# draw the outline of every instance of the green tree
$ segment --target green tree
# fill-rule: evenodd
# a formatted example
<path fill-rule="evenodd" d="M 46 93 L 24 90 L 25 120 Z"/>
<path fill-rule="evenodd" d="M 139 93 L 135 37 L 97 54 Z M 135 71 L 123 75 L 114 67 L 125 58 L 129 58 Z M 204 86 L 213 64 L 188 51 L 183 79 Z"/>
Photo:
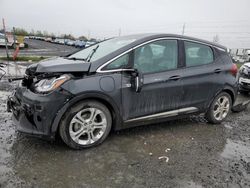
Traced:
<path fill-rule="evenodd" d="M 87 37 L 83 36 L 78 37 L 79 40 L 87 41 Z"/>
<path fill-rule="evenodd" d="M 11 31 L 14 33 L 16 34 L 14 35 L 26 36 L 30 34 L 24 29 L 22 28 L 15 28 L 15 33 L 14 30 Z"/>

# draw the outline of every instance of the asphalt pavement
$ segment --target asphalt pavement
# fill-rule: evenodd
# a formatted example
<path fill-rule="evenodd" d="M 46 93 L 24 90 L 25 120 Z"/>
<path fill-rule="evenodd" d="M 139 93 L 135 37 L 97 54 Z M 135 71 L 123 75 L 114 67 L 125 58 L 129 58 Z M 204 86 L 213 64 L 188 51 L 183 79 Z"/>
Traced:
<path fill-rule="evenodd" d="M 29 44 L 28 45 L 28 48 L 26 48 L 20 49 L 19 54 L 19 55 L 26 56 L 63 56 L 74 52 L 78 50 L 77 48 L 70 46 L 52 43 L 39 40 L 31 39 L 25 39 L 25 43 Z M 0 56 L 6 56 L 6 51 L 4 47 L 1 47 L 0 50 Z M 13 49 L 9 49 L 9 53 L 11 56 L 14 52 L 14 50 Z"/>

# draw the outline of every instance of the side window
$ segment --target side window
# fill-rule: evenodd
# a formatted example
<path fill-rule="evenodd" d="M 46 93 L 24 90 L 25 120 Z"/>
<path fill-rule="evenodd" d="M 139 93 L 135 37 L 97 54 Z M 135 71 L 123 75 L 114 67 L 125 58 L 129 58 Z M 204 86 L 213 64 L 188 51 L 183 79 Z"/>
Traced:
<path fill-rule="evenodd" d="M 124 68 L 128 65 L 129 59 L 129 54 L 126 54 L 122 56 L 112 62 L 103 68 L 103 70 L 111 70 Z"/>
<path fill-rule="evenodd" d="M 145 73 L 150 73 L 161 72 L 174 69 L 177 69 L 178 59 L 177 40 L 161 40 L 159 41 L 153 42 L 145 45 L 139 48 L 135 49 L 134 54 L 134 68 L 138 69 L 140 72 Z"/>
<path fill-rule="evenodd" d="M 214 60 L 213 52 L 212 50 L 209 46 L 201 44 L 191 42 L 187 42 L 185 41 L 184 43 L 185 47 L 186 65 L 188 67 L 197 66 L 212 63 Z"/>

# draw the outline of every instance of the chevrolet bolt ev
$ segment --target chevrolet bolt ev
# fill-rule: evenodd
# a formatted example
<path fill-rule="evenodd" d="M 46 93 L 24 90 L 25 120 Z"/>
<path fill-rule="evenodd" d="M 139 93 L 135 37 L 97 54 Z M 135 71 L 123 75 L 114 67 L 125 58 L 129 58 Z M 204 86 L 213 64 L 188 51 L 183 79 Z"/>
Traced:
<path fill-rule="evenodd" d="M 239 85 L 239 91 L 246 94 L 250 92 L 250 63 L 246 63 L 242 66 L 241 67 L 239 71 L 238 77 Z"/>
<path fill-rule="evenodd" d="M 237 68 L 229 56 L 225 47 L 205 41 L 193 38 L 175 35 L 159 34 L 142 34 L 115 38 L 104 41 L 65 57 L 51 58 L 32 65 L 27 68 L 25 75 L 13 94 L 8 99 L 8 110 L 13 112 L 13 119 L 18 131 L 51 139 L 55 139 L 57 133 L 68 146 L 75 149 L 80 149 L 95 146 L 103 142 L 107 137 L 111 130 L 118 130 L 139 125 L 162 122 L 171 119 L 182 118 L 194 114 L 204 114 L 208 122 L 215 124 L 221 123 L 227 116 L 236 97 L 237 89 Z"/>

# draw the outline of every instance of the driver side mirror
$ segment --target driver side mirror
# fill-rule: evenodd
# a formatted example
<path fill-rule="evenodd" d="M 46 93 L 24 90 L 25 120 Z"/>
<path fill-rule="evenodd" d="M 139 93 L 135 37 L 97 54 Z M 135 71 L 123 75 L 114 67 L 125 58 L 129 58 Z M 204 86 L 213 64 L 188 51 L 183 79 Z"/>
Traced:
<path fill-rule="evenodd" d="M 144 81 L 143 74 L 136 69 L 135 68 L 134 72 L 132 72 L 131 76 L 132 74 L 131 83 L 132 87 L 136 92 L 140 92 L 142 88 Z"/>
<path fill-rule="evenodd" d="M 142 88 L 144 81 L 143 74 L 136 69 L 123 69 L 123 72 L 126 72 L 130 74 L 131 76 L 131 87 L 134 91 L 135 89 L 135 92 L 140 92 Z"/>

